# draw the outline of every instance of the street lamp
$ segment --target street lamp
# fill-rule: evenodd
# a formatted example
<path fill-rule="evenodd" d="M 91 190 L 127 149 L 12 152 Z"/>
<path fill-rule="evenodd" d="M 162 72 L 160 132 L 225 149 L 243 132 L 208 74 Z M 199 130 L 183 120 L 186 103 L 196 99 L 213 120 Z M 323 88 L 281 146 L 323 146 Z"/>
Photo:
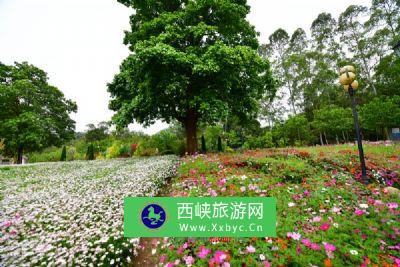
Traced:
<path fill-rule="evenodd" d="M 362 179 L 365 184 L 368 184 L 368 177 L 367 177 L 365 161 L 363 148 L 358 119 L 358 114 L 356 108 L 355 94 L 355 90 L 357 90 L 359 84 L 356 79 L 355 68 L 352 66 L 346 66 L 340 69 L 340 76 L 339 80 L 340 84 L 344 87 L 345 91 L 348 92 L 351 99 L 352 105 L 352 110 L 353 114 L 357 140 L 358 147 L 362 173 Z"/>
<path fill-rule="evenodd" d="M 398 41 L 397 42 L 394 46 L 393 49 L 398 56 L 400 57 L 400 40 Z"/>

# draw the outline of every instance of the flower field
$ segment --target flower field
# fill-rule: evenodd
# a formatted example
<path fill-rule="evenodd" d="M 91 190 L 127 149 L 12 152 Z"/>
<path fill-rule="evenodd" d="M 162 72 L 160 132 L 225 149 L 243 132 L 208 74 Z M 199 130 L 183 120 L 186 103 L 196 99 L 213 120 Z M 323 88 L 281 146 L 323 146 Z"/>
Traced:
<path fill-rule="evenodd" d="M 210 239 L 206 238 L 164 238 L 153 249 L 156 253 L 156 261 L 162 266 L 292 266 L 400 266 L 400 226 L 399 193 L 394 187 L 399 188 L 400 154 L 400 147 L 395 145 L 367 145 L 366 149 L 368 173 L 371 183 L 367 186 L 360 183 L 357 149 L 349 145 L 316 148 L 248 151 L 243 153 L 199 155 L 185 158 L 179 168 L 171 190 L 172 196 L 271 196 L 277 198 L 277 238 Z"/>
<path fill-rule="evenodd" d="M 48 163 L 17 167 L 0 167 L 0 221 L 1 225 L 0 242 L 0 266 L 34 266 L 38 265 L 55 266 L 76 265 L 80 266 L 119 265 L 126 265 L 135 253 L 139 239 L 123 239 L 123 197 L 128 196 L 154 196 L 166 182 L 166 178 L 174 176 L 177 159 L 174 155 L 153 158 L 100 161 L 80 161 L 64 163 Z"/>

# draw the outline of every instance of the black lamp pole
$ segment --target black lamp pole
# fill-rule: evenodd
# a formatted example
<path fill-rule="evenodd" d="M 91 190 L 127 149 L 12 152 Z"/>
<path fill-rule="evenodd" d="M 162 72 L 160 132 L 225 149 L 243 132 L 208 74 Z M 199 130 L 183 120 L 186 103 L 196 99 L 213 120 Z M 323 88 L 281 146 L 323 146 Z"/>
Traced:
<path fill-rule="evenodd" d="M 348 93 L 349 93 L 351 99 L 352 105 L 352 109 L 356 133 L 358 148 L 360 161 L 361 165 L 362 175 L 362 179 L 365 184 L 369 183 L 366 171 L 366 167 L 362 143 L 362 139 L 361 137 L 359 123 L 358 118 L 358 114 L 356 108 L 355 92 L 351 85 L 349 85 Z"/>

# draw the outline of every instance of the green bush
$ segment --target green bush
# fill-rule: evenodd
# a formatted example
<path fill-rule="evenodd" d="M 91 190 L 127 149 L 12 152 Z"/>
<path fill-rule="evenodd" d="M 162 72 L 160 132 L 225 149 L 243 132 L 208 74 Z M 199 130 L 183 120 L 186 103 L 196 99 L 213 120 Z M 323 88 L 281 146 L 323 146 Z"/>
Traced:
<path fill-rule="evenodd" d="M 67 151 L 66 146 L 63 146 L 62 152 L 61 155 L 60 161 L 66 161 L 67 155 Z"/>
<path fill-rule="evenodd" d="M 159 151 L 158 149 L 154 147 L 154 143 L 150 140 L 144 140 L 139 143 L 135 153 L 136 156 L 153 156 L 158 155 Z"/>
<path fill-rule="evenodd" d="M 218 144 L 218 152 L 222 152 L 223 150 L 221 137 L 219 135 L 218 138 L 218 142 L 217 140 Z"/>
<path fill-rule="evenodd" d="M 28 158 L 29 162 L 33 163 L 38 162 L 55 162 L 60 160 L 60 155 L 62 151 L 61 148 L 54 147 L 50 147 L 38 152 L 33 152 L 28 154 Z"/>
<path fill-rule="evenodd" d="M 272 133 L 269 131 L 267 131 L 264 135 L 260 136 L 255 136 L 257 137 L 250 136 L 246 138 L 246 142 L 244 144 L 244 148 L 247 149 L 267 148 L 270 148 L 274 146 L 274 144 L 272 138 Z"/>
<path fill-rule="evenodd" d="M 183 137 L 176 129 L 172 128 L 167 129 L 163 130 L 156 134 L 150 137 L 147 141 L 147 147 L 158 148 L 158 153 L 163 155 L 166 154 L 184 154 L 185 150 L 185 142 Z"/>
<path fill-rule="evenodd" d="M 78 159 L 82 159 L 82 156 L 80 155 L 76 152 L 76 148 L 74 147 L 69 147 L 67 151 L 67 160 L 70 161 L 76 160 Z"/>
<path fill-rule="evenodd" d="M 87 160 L 93 160 L 95 159 L 94 152 L 94 145 L 92 143 L 88 146 L 87 150 L 86 157 Z"/>
<path fill-rule="evenodd" d="M 106 153 L 106 158 L 108 159 L 117 158 L 120 154 L 120 144 L 118 142 L 114 142 L 111 147 L 108 147 Z"/>
<path fill-rule="evenodd" d="M 121 146 L 120 144 L 119 151 L 119 156 L 122 157 L 129 157 L 130 155 L 130 149 L 129 145 L 123 144 Z"/>
<path fill-rule="evenodd" d="M 202 135 L 201 140 L 201 151 L 202 153 L 206 153 L 207 151 L 206 147 L 206 143 L 204 135 Z"/>

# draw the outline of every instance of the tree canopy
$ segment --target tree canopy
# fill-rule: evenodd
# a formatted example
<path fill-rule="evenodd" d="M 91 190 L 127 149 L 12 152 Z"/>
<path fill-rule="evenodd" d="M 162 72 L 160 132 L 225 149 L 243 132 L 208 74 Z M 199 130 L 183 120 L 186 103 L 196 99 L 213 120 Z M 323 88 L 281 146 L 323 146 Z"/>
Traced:
<path fill-rule="evenodd" d="M 201 122 L 213 123 L 228 116 L 228 112 L 242 118 L 254 118 L 259 108 L 258 100 L 273 89 L 273 81 L 268 60 L 259 56 L 257 52 L 258 47 L 257 34 L 254 28 L 246 19 L 250 9 L 245 0 L 229 0 L 213 1 L 209 0 L 191 1 L 180 0 L 170 1 L 151 1 L 119 0 L 124 4 L 135 9 L 135 13 L 130 17 L 131 31 L 126 33 L 124 41 L 129 47 L 132 53 L 122 64 L 118 73 L 108 87 L 112 97 L 110 108 L 117 112 L 113 119 L 118 126 L 125 126 L 134 121 L 148 125 L 160 119 L 168 123 L 175 120 L 180 122 L 186 130 L 188 152 L 193 153 L 197 150 L 197 125 Z"/>
<path fill-rule="evenodd" d="M 47 74 L 42 70 L 25 62 L 10 66 L 0 63 L 0 139 L 4 137 L 7 153 L 12 154 L 18 153 L 18 162 L 22 161 L 22 154 L 24 150 L 28 151 L 38 149 L 52 145 L 60 145 L 65 141 L 74 137 L 75 123 L 69 116 L 70 113 L 77 111 L 77 105 L 73 102 L 65 98 L 62 92 L 55 87 L 49 84 Z"/>

